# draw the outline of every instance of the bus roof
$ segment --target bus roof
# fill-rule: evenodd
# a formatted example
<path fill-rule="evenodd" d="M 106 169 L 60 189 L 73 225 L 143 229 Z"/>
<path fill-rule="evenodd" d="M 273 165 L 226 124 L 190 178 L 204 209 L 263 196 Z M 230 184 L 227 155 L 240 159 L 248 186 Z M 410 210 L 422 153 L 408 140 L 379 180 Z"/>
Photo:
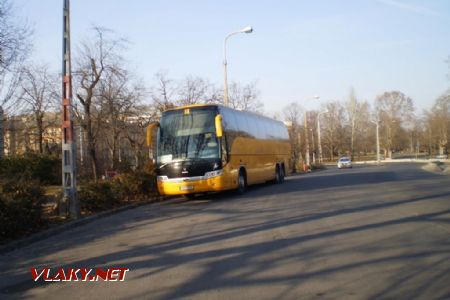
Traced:
<path fill-rule="evenodd" d="M 232 110 L 251 114 L 277 122 L 283 123 L 284 126 L 286 126 L 283 121 L 280 121 L 263 115 L 255 112 L 250 111 L 240 110 L 222 105 L 223 104 L 190 104 L 192 105 L 187 105 L 179 106 L 165 110 L 164 112 L 179 110 L 182 110 L 187 108 L 191 108 L 210 107 L 221 107 L 223 108 Z"/>
<path fill-rule="evenodd" d="M 221 106 L 223 105 L 215 104 L 190 104 L 192 105 L 187 105 L 179 106 L 167 109 L 163 112 L 177 110 L 182 110 L 188 108 L 200 107 L 217 106 Z"/>

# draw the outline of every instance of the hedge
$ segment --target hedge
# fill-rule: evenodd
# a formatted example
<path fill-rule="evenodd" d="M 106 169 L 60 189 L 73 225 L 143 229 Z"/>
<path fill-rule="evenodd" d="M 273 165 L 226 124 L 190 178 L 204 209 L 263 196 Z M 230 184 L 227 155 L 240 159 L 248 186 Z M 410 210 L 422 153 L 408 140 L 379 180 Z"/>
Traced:
<path fill-rule="evenodd" d="M 108 209 L 130 201 L 151 199 L 152 197 L 156 196 L 156 180 L 153 174 L 143 171 L 139 171 L 137 172 L 127 173 L 119 175 L 111 180 L 103 180 L 96 183 L 92 182 L 81 186 L 78 196 L 81 204 L 81 209 L 85 212 L 90 213 Z"/>
<path fill-rule="evenodd" d="M 42 204 L 45 200 L 42 188 L 40 187 L 39 183 L 31 181 L 25 182 L 11 182 L 11 181 L 0 186 L 0 240 L 1 242 L 31 233 L 38 230 L 38 229 L 46 224 L 42 214 Z"/>
<path fill-rule="evenodd" d="M 22 156 L 13 156 L 0 159 L 0 180 L 12 180 L 21 181 L 38 180 L 41 184 L 52 185 L 57 185 L 61 184 L 61 159 L 56 156 L 41 155 L 29 153 Z"/>

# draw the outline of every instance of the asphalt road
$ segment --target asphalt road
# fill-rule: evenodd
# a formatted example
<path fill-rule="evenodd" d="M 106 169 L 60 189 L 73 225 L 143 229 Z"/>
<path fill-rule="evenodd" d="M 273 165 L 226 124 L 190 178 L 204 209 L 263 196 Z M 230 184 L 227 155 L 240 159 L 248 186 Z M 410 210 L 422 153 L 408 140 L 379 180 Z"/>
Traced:
<path fill-rule="evenodd" d="M 207 299 L 450 299 L 450 177 L 421 171 L 419 164 L 383 166 L 361 166 L 344 170 L 331 169 L 305 175 L 292 176 L 282 185 L 267 184 L 254 187 L 242 196 L 227 194 L 204 197 L 194 201 L 174 200 L 168 203 L 144 206 L 104 218 L 4 255 L 0 257 L 0 298 L 43 298 L 47 299 L 100 298 L 126 299 L 131 298 L 160 299 L 186 298 Z M 124 282 L 65 282 L 55 283 L 33 282 L 29 267 L 62 267 L 125 267 L 130 269 Z"/>

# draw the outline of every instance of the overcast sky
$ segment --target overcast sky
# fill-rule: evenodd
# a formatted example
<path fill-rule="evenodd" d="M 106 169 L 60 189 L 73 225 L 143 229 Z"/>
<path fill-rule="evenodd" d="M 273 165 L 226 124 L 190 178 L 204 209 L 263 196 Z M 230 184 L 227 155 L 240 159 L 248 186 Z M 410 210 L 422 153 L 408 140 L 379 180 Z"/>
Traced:
<path fill-rule="evenodd" d="M 290 102 L 297 101 L 308 109 L 317 108 L 320 103 L 331 99 L 344 100 L 353 86 L 358 98 L 371 101 L 384 91 L 399 90 L 413 99 L 419 111 L 430 107 L 436 98 L 450 87 L 448 59 L 450 55 L 450 1 L 362 0 L 299 1 L 267 0 L 240 1 L 188 0 L 173 1 L 169 0 L 71 0 L 72 52 L 93 26 L 101 26 L 109 28 L 131 41 L 127 56 L 139 75 L 150 85 L 154 74 L 160 70 L 168 70 L 169 76 L 175 79 L 181 79 L 188 75 L 197 75 L 221 86 L 223 80 L 222 57 L 223 40 L 226 34 L 249 25 L 254 27 L 253 34 L 240 34 L 231 38 L 228 43 L 228 80 L 242 83 L 257 82 L 266 111 L 270 112 L 279 111 Z M 50 64 L 58 72 L 61 64 L 62 0 L 14 0 L 17 14 L 26 19 L 34 28 L 34 59 Z M 320 100 L 309 100 L 315 95 L 320 95 Z"/>

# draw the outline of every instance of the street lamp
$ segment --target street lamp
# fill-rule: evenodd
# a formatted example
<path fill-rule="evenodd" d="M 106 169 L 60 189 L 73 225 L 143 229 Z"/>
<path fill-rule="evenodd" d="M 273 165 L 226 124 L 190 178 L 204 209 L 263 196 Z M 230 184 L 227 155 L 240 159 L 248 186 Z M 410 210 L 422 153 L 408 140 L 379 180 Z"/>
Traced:
<path fill-rule="evenodd" d="M 315 148 L 314 133 L 312 128 L 310 129 L 312 140 L 312 160 L 314 165 L 316 164 L 315 153 Z"/>
<path fill-rule="evenodd" d="M 229 101 L 228 94 L 227 72 L 227 67 L 226 48 L 226 43 L 229 37 L 230 37 L 236 34 L 242 33 L 246 33 L 248 34 L 253 32 L 253 28 L 250 26 L 248 26 L 238 31 L 232 32 L 226 35 L 225 39 L 224 40 L 224 58 L 223 62 L 224 68 L 224 106 L 228 106 Z"/>
<path fill-rule="evenodd" d="M 304 115 L 305 123 L 305 134 L 306 152 L 305 158 L 306 160 L 306 164 L 309 169 L 310 165 L 310 153 L 309 144 L 307 124 L 307 111 L 305 108 L 305 117 Z M 320 96 L 316 95 L 312 98 L 315 99 L 320 99 Z"/>
<path fill-rule="evenodd" d="M 322 152 L 321 139 L 321 132 L 320 121 L 320 117 L 323 113 L 324 114 L 328 113 L 328 111 L 322 111 L 324 112 L 320 112 L 317 117 L 317 129 L 318 141 L 319 159 L 319 163 L 322 164 L 323 160 Z"/>
<path fill-rule="evenodd" d="M 380 162 L 380 150 L 379 133 L 379 120 L 378 118 L 374 121 L 370 121 L 375 124 L 376 124 L 376 140 L 377 146 L 376 144 L 377 152 L 377 163 L 379 166 Z"/>

